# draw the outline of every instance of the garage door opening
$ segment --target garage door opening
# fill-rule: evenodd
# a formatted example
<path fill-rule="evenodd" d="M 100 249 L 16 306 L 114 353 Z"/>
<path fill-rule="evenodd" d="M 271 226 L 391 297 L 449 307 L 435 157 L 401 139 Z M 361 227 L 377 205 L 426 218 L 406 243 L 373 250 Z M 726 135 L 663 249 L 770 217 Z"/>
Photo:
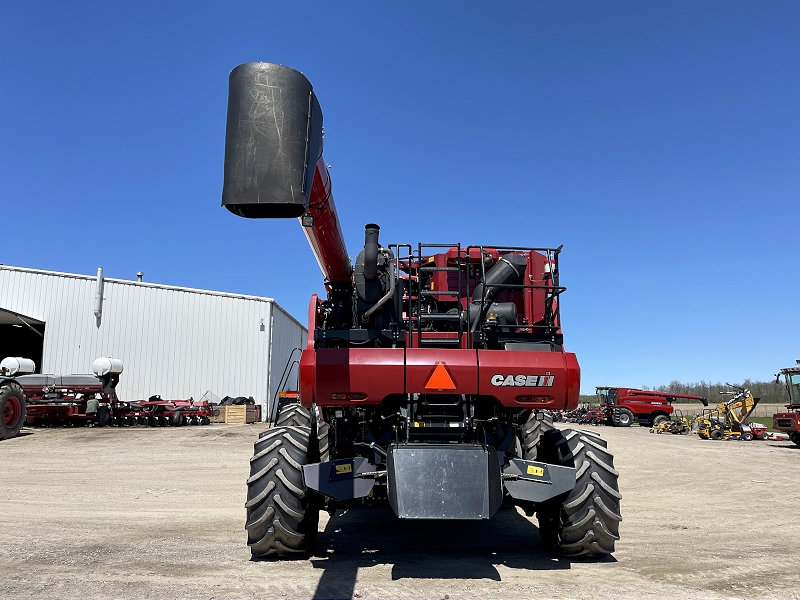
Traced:
<path fill-rule="evenodd" d="M 40 374 L 43 353 L 45 322 L 4 309 L 0 308 L 0 359 L 7 357 L 21 357 L 33 359 L 36 366 L 36 372 Z"/>

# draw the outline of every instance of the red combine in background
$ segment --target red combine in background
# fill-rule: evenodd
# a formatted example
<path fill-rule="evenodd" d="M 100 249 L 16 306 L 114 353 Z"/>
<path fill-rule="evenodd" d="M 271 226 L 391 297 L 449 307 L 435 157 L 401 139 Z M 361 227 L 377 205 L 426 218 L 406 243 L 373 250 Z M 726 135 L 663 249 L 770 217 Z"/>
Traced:
<path fill-rule="evenodd" d="M 559 248 L 513 247 L 501 244 L 381 243 L 377 224 L 366 225 L 364 246 L 352 265 L 347 253 L 322 152 L 322 112 L 310 82 L 296 70 L 270 63 L 247 63 L 231 71 L 222 206 L 246 218 L 298 218 L 324 275 L 325 297 L 312 295 L 308 313 L 308 336 L 300 362 L 299 403 L 285 405 L 272 427 L 260 435 L 251 458 L 246 507 L 248 542 L 254 557 L 308 552 L 315 540 L 320 509 L 332 511 L 343 502 L 367 497 L 388 503 L 400 519 L 489 519 L 505 500 L 538 515 L 540 533 L 551 550 L 570 555 L 611 553 L 618 535 L 620 497 L 612 456 L 603 440 L 591 433 L 555 429 L 534 417 L 539 411 L 577 408 L 581 373 L 575 355 L 566 351 L 561 326 Z"/>
<path fill-rule="evenodd" d="M 596 391 L 599 399 L 601 409 L 604 413 L 606 424 L 621 427 L 628 427 L 635 423 L 645 426 L 652 427 L 670 419 L 674 411 L 673 402 L 681 400 L 700 401 L 704 406 L 708 406 L 707 399 L 699 396 L 667 393 L 630 388 L 612 387 L 597 387 Z"/>

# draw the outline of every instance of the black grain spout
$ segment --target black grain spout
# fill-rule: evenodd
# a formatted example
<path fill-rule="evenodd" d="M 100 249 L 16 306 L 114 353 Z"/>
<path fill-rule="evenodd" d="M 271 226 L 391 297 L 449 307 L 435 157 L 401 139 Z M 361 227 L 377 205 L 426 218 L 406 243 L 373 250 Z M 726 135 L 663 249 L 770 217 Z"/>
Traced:
<path fill-rule="evenodd" d="M 262 62 L 241 64 L 230 73 L 222 200 L 222 205 L 235 214 L 250 218 L 284 218 L 302 216 L 307 205 L 317 161 L 322 153 L 322 113 L 311 84 L 303 74 L 286 66 Z"/>

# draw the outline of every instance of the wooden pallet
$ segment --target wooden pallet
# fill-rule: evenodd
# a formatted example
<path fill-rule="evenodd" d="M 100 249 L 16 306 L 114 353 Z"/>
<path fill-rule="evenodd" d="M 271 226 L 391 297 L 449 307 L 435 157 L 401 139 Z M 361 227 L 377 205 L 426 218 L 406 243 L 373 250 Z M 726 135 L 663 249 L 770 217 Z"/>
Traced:
<path fill-rule="evenodd" d="M 232 406 L 220 407 L 220 409 L 225 409 L 224 420 L 225 424 L 243 424 L 256 422 L 255 407 L 252 405 L 236 405 Z"/>
<path fill-rule="evenodd" d="M 213 409 L 212 415 L 209 420 L 213 423 L 225 423 L 226 413 L 226 406 L 214 406 Z"/>

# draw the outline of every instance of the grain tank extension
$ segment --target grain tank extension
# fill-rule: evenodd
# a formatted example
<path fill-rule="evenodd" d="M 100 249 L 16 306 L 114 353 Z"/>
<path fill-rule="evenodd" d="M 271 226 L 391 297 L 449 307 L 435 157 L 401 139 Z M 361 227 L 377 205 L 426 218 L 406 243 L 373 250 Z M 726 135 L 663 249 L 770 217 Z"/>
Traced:
<path fill-rule="evenodd" d="M 364 246 L 352 265 L 347 253 L 322 152 L 322 111 L 309 80 L 293 69 L 270 63 L 246 63 L 231 71 L 222 204 L 232 213 L 249 218 L 298 218 L 324 275 L 325 296 L 311 296 L 307 340 L 300 362 L 300 403 L 287 405 L 255 443 L 246 503 L 248 540 L 253 556 L 285 556 L 309 551 L 316 536 L 319 513 L 365 497 L 388 503 L 399 519 L 490 519 L 504 500 L 538 516 L 541 535 L 550 549 L 567 555 L 610 554 L 618 537 L 620 495 L 612 456 L 601 437 L 584 432 L 557 429 L 536 417 L 542 411 L 576 408 L 581 377 L 576 356 L 565 351 L 560 314 L 559 248 L 511 247 L 500 244 L 384 243 L 378 224 L 366 224 Z"/>

